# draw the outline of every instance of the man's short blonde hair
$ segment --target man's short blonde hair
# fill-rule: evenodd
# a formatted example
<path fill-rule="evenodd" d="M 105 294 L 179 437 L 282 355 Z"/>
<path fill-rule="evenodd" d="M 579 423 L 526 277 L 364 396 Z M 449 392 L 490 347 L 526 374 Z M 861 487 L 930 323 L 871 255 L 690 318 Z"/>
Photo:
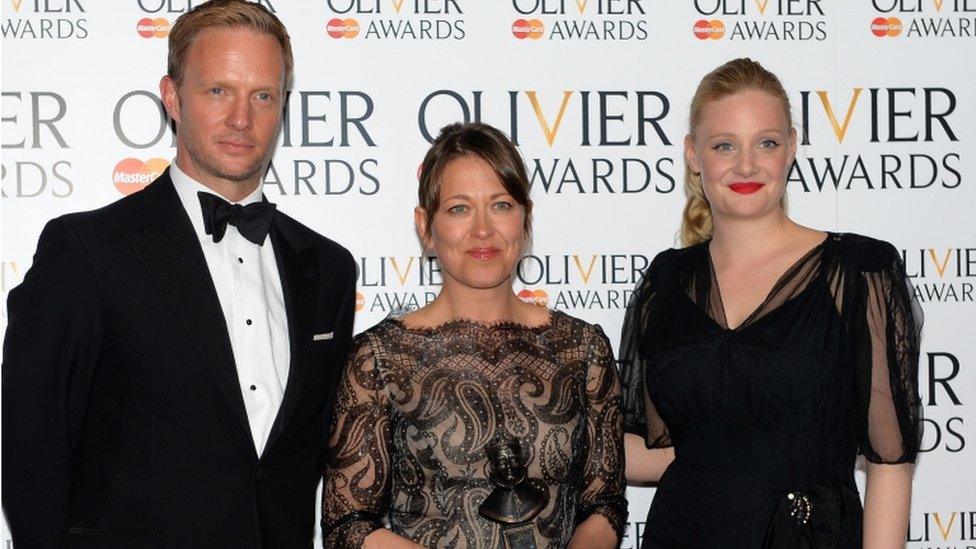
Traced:
<path fill-rule="evenodd" d="M 243 0 L 211 0 L 195 7 L 177 19 L 168 36 L 168 62 L 167 73 L 179 87 L 182 81 L 184 65 L 189 49 L 197 35 L 202 31 L 209 28 L 240 28 L 268 34 L 277 40 L 282 50 L 284 65 L 284 86 L 287 90 L 291 80 L 293 69 L 293 56 L 289 36 L 284 26 L 278 18 L 262 5 Z"/>

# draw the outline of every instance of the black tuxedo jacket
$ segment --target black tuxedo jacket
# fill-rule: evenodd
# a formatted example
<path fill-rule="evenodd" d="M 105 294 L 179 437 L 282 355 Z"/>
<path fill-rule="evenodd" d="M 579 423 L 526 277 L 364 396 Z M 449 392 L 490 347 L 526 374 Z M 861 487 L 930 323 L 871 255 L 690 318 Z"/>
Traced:
<path fill-rule="evenodd" d="M 313 535 L 316 485 L 320 477 L 335 386 L 351 336 L 355 298 L 356 267 L 348 251 L 278 211 L 269 237 L 275 251 L 285 299 L 291 355 L 287 389 L 262 456 L 257 455 L 250 431 L 225 321 L 201 247 L 167 172 L 144 190 L 99 210 L 56 218 L 42 231 L 33 265 L 20 285 L 10 292 L 2 371 L 2 445 L 3 503 L 17 549 L 37 547 L 158 548 L 281 548 L 310 546 Z"/>

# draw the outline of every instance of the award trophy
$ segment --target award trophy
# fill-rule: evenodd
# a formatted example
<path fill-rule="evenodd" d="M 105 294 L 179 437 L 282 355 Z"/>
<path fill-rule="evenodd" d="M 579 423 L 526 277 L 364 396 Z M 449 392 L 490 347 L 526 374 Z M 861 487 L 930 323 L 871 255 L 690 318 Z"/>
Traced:
<path fill-rule="evenodd" d="M 549 498 L 548 491 L 540 480 L 527 478 L 527 471 L 519 442 L 513 439 L 494 441 L 487 449 L 490 467 L 489 478 L 495 486 L 493 490 L 479 507 L 478 511 L 481 516 L 501 525 L 504 542 L 507 549 L 533 549 L 537 547 L 533 520 L 545 507 Z"/>

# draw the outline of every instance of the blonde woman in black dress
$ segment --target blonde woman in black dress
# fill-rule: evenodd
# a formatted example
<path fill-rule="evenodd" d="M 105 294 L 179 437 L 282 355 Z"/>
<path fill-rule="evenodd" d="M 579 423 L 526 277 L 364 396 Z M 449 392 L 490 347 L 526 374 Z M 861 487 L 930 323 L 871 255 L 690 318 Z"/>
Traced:
<path fill-rule="evenodd" d="M 916 386 L 920 320 L 897 250 L 888 243 L 859 235 L 829 233 L 800 226 L 788 217 L 784 203 L 786 179 L 797 149 L 787 96 L 777 77 L 749 59 L 735 59 L 704 77 L 691 103 L 690 133 L 685 140 L 687 201 L 681 235 L 685 247 L 659 253 L 639 285 L 625 321 L 622 345 L 627 478 L 635 482 L 659 482 L 646 523 L 645 547 L 755 547 L 904 548 L 910 500 L 913 464 L 919 448 L 919 398 Z M 867 458 L 867 482 L 863 513 L 852 473 L 858 452 Z"/>
<path fill-rule="evenodd" d="M 519 539 L 531 538 L 537 547 L 609 548 L 617 546 L 626 520 L 619 383 L 607 339 L 599 328 L 559 312 L 523 303 L 513 292 L 512 275 L 530 230 L 531 203 L 525 169 L 517 149 L 500 131 L 480 123 L 445 127 L 422 162 L 416 224 L 426 249 L 439 258 L 444 286 L 431 304 L 400 318 L 389 318 L 356 338 L 336 400 L 336 416 L 323 495 L 323 528 L 327 547 L 504 547 L 506 534 L 494 519 L 509 513 L 533 520 L 528 530 L 519 530 Z M 517 487 L 500 495 L 494 490 L 509 480 Z"/>

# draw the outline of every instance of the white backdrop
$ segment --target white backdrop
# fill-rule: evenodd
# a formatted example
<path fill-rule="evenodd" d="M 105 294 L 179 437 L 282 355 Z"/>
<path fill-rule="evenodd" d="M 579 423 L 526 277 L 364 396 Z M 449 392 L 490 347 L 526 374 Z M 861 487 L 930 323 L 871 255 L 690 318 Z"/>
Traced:
<path fill-rule="evenodd" d="M 976 185 L 976 61 L 976 0 L 263 0 L 284 21 L 293 38 L 297 70 L 286 123 L 264 191 L 284 211 L 347 246 L 360 261 L 358 332 L 404 303 L 423 304 L 437 293 L 438 275 L 421 262 L 412 223 L 417 167 L 429 143 L 424 138 L 455 119 L 482 119 L 515 136 L 531 171 L 536 208 L 534 244 L 519 271 L 516 291 L 603 326 L 616 345 L 627 294 L 655 252 L 674 245 L 683 201 L 681 148 L 690 97 L 701 75 L 732 57 L 750 55 L 778 74 L 791 95 L 795 120 L 804 136 L 788 187 L 791 213 L 799 222 L 827 230 L 860 232 L 888 240 L 901 249 L 926 314 L 920 373 L 927 429 L 916 475 L 908 548 L 976 548 L 976 340 L 972 324 L 976 275 L 976 225 L 972 222 Z M 158 81 L 165 69 L 167 27 L 196 0 L 2 0 L 2 326 L 6 326 L 6 293 L 24 278 L 44 221 L 63 213 L 100 207 L 147 182 L 170 161 L 175 152 L 158 103 Z M 622 547 L 636 547 L 653 489 L 630 489 L 631 525 Z"/>

